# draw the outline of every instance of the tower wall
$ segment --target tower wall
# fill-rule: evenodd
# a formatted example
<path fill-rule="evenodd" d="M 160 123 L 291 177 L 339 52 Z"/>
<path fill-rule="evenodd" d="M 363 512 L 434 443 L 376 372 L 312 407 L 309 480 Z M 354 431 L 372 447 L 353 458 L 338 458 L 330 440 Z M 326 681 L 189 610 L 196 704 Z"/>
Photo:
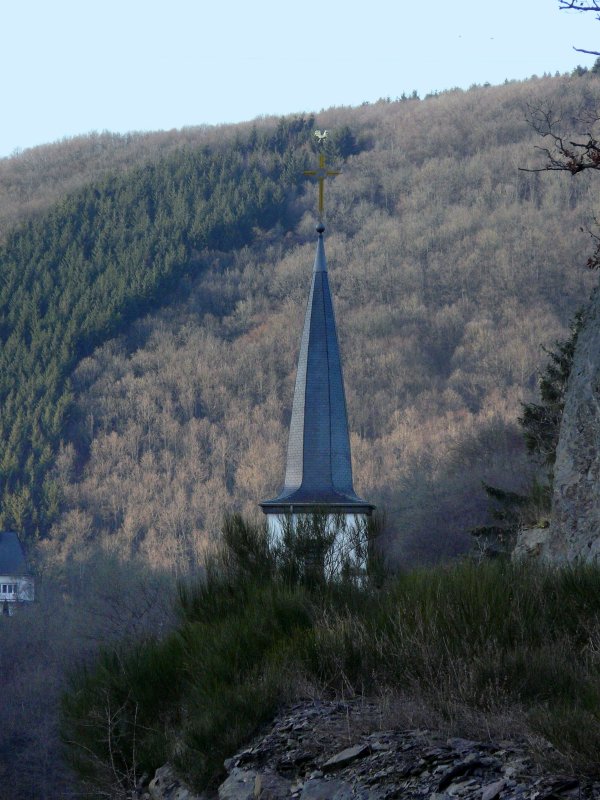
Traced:
<path fill-rule="evenodd" d="M 285 547 L 295 552 L 312 554 L 314 561 L 318 561 L 325 578 L 335 579 L 347 574 L 360 577 L 366 573 L 368 561 L 369 549 L 367 526 L 367 516 L 363 514 L 329 514 L 328 513 L 308 513 L 268 514 L 267 519 L 269 536 L 274 546 Z"/>

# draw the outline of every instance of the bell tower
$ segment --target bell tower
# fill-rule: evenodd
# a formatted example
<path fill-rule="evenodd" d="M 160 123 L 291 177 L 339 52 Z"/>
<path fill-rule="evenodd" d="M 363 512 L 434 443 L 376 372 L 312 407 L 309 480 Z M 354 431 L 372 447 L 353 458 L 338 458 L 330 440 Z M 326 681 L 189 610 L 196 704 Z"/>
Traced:
<path fill-rule="evenodd" d="M 374 505 L 358 497 L 354 491 L 347 412 L 342 369 L 335 318 L 328 277 L 324 238 L 324 182 L 326 177 L 340 174 L 326 169 L 324 154 L 320 153 L 318 170 L 306 171 L 306 175 L 317 177 L 319 184 L 319 220 L 316 228 L 317 236 L 315 260 L 300 346 L 288 441 L 286 471 L 283 488 L 275 498 L 259 503 L 263 511 L 268 516 L 271 530 L 276 534 L 287 518 L 316 513 L 337 518 L 344 517 L 343 529 L 356 528 L 357 518 L 371 515 Z M 323 134 L 316 132 L 322 140 Z"/>

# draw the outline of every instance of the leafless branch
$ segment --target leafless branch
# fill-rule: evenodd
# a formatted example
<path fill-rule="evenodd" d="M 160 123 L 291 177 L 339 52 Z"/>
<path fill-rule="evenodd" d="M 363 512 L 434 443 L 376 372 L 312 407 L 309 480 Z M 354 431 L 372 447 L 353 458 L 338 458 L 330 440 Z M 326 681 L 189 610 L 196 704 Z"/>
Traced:
<path fill-rule="evenodd" d="M 598 121 L 597 113 L 590 114 L 587 119 L 578 121 L 589 127 L 588 131 L 582 134 L 582 141 L 578 141 L 565 137 L 561 131 L 561 118 L 550 108 L 528 106 L 528 117 L 533 128 L 542 138 L 551 141 L 551 147 L 539 146 L 535 148 L 544 155 L 545 163 L 540 167 L 519 169 L 526 172 L 566 171 L 573 175 L 589 169 L 600 170 L 600 141 L 593 132 L 593 127 Z"/>
<path fill-rule="evenodd" d="M 559 0 L 559 10 L 573 10 L 581 12 L 588 12 L 590 11 L 600 13 L 600 1 L 594 0 L 589 4 L 585 4 L 580 0 Z"/>
<path fill-rule="evenodd" d="M 600 20 L 600 0 L 592 0 L 591 3 L 584 3 L 583 0 L 559 0 L 559 10 L 571 10 L 581 12 L 596 12 L 596 19 Z M 600 56 L 600 52 L 581 48 L 574 47 L 573 49 L 577 52 L 591 55 Z"/>

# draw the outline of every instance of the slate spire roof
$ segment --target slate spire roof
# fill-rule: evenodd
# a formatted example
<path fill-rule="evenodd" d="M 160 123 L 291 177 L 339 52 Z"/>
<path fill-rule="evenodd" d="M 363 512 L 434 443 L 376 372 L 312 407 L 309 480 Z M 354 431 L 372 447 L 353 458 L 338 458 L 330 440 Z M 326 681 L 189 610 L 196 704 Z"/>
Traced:
<path fill-rule="evenodd" d="M 28 574 L 28 570 L 23 547 L 16 532 L 12 531 L 0 531 L 0 575 L 7 576 L 24 576 Z"/>
<path fill-rule="evenodd" d="M 351 457 L 344 386 L 334 312 L 329 285 L 323 236 L 324 227 L 321 221 L 317 227 L 318 236 L 313 274 L 301 341 L 289 435 L 284 487 L 276 498 L 259 503 L 265 514 L 300 513 L 319 509 L 337 513 L 355 513 L 370 514 L 375 506 L 357 497 L 353 488 Z"/>

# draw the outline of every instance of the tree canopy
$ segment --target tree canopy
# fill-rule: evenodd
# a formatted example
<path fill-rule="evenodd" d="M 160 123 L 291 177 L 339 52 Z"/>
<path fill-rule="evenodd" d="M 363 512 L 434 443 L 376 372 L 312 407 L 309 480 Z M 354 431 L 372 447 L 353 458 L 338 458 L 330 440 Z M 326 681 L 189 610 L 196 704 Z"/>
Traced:
<path fill-rule="evenodd" d="M 111 175 L 63 198 L 45 214 L 10 231 L 0 252 L 0 267 L 3 279 L 0 291 L 0 480 L 2 487 L 1 521 L 29 533 L 45 533 L 60 505 L 59 488 L 48 474 L 72 414 L 71 372 L 80 359 L 153 307 L 159 306 L 182 277 L 200 269 L 198 254 L 207 248 L 227 252 L 249 243 L 258 230 L 293 225 L 292 201 L 297 177 L 306 160 L 313 119 L 300 117 L 282 120 L 273 131 L 259 135 L 255 131 L 231 143 L 198 148 L 183 148 L 164 158 L 138 167 L 124 176 Z"/>

